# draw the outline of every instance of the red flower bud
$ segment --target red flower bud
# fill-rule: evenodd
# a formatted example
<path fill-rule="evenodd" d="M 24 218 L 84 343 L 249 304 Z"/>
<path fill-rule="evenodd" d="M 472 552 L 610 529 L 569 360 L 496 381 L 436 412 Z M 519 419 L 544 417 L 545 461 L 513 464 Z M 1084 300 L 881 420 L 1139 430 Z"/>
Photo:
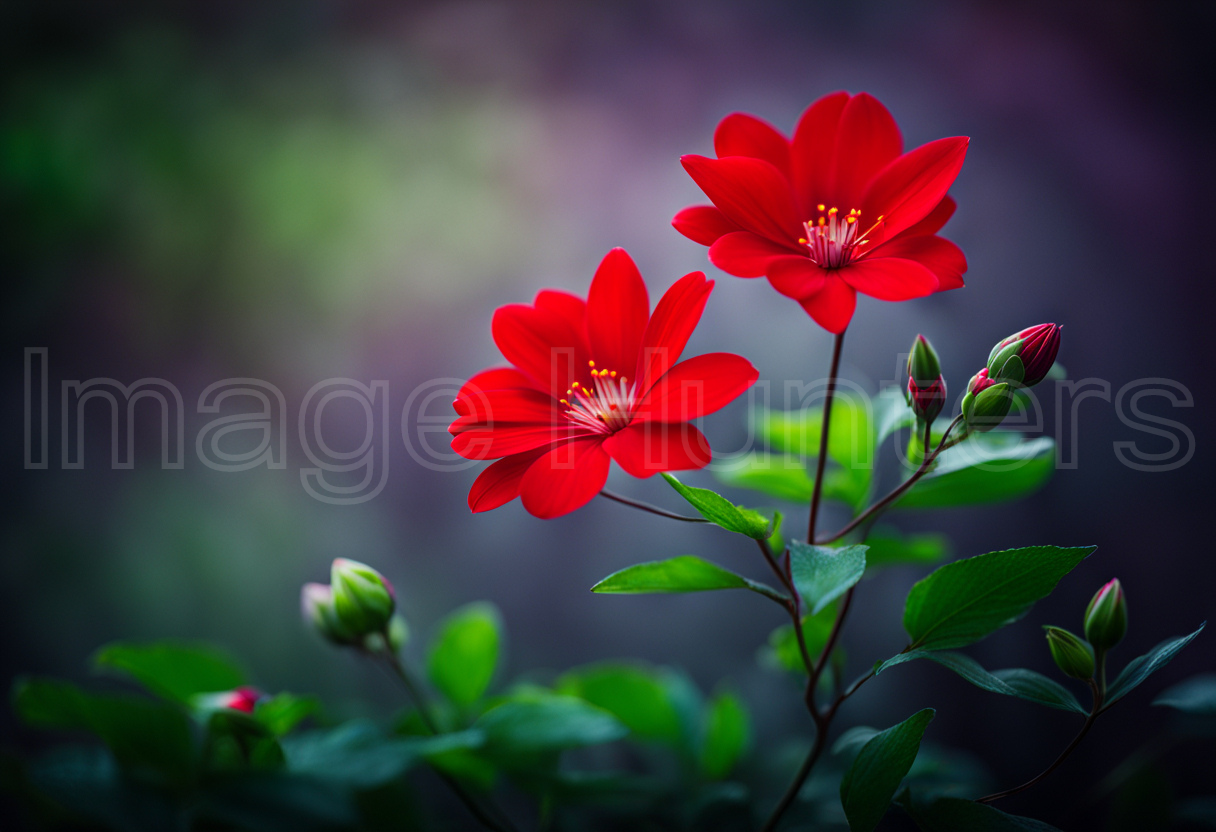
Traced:
<path fill-rule="evenodd" d="M 1052 323 L 1045 323 L 1027 328 L 1004 339 L 995 346 L 991 352 L 987 369 L 994 374 L 1000 372 L 1001 366 L 1013 355 L 1019 356 L 1024 368 L 1024 377 L 1020 380 L 1027 388 L 1043 380 L 1047 375 L 1055 361 L 1059 349 L 1061 327 Z"/>
<path fill-rule="evenodd" d="M 971 378 L 968 385 L 968 392 L 974 395 L 998 382 L 993 379 L 989 378 L 988 370 L 986 367 L 982 369 Z"/>
<path fill-rule="evenodd" d="M 243 686 L 221 695 L 217 704 L 222 707 L 243 712 L 248 714 L 252 714 L 258 701 L 266 696 L 263 692 L 253 687 Z"/>
<path fill-rule="evenodd" d="M 918 419 L 926 423 L 932 423 L 940 413 L 944 406 L 946 398 L 946 387 L 944 379 L 939 376 L 936 380 L 926 385 L 919 385 L 914 378 L 909 377 L 908 388 L 909 402 Z"/>

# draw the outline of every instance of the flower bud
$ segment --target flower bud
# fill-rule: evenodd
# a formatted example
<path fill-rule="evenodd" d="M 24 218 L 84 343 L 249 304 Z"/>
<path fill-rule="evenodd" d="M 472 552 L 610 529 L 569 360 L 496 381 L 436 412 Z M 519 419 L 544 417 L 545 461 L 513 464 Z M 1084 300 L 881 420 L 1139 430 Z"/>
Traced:
<path fill-rule="evenodd" d="M 1125 635 L 1127 628 L 1127 614 L 1125 598 L 1119 579 L 1113 579 L 1098 590 L 1087 606 L 1084 618 L 1084 630 L 1087 640 L 1098 650 L 1107 650 L 1118 644 Z"/>
<path fill-rule="evenodd" d="M 218 706 L 251 714 L 255 711 L 256 703 L 267 696 L 263 692 L 255 688 L 247 686 L 242 686 L 221 695 L 217 702 Z"/>
<path fill-rule="evenodd" d="M 1045 378 L 1055 361 L 1060 345 L 1060 325 L 1046 323 L 1027 328 L 1004 339 L 996 345 L 990 353 L 987 369 L 992 377 L 1016 380 L 1028 387 L 1037 384 Z M 1023 377 L 1015 379 L 1012 374 L 1019 368 Z M 1020 365 L 1010 365 L 1010 359 L 1019 358 Z"/>
<path fill-rule="evenodd" d="M 941 375 L 940 361 L 933 347 L 923 335 L 918 335 L 912 346 L 908 357 L 907 370 L 910 379 L 915 380 L 919 386 L 926 386 L 937 380 Z"/>
<path fill-rule="evenodd" d="M 304 621 L 324 638 L 338 645 L 349 645 L 355 642 L 355 637 L 339 620 L 334 608 L 332 591 L 329 585 L 314 583 L 307 583 L 301 589 L 301 610 Z"/>
<path fill-rule="evenodd" d="M 934 349 L 923 335 L 918 335 L 909 354 L 907 369 L 909 377 L 907 390 L 909 404 L 920 422 L 931 424 L 941 412 L 946 400 L 946 386 L 940 371 L 940 363 Z"/>
<path fill-rule="evenodd" d="M 348 631 L 357 636 L 383 631 L 387 626 L 395 608 L 395 597 L 391 584 L 376 570 L 364 564 L 343 558 L 333 560 L 331 572 L 333 607 L 339 621 Z"/>
<path fill-rule="evenodd" d="M 1088 680 L 1093 677 L 1095 666 L 1093 649 L 1078 637 L 1065 629 L 1051 626 L 1044 627 L 1050 651 L 1056 664 L 1064 674 L 1075 679 Z"/>
<path fill-rule="evenodd" d="M 991 430 L 999 425 L 1009 413 L 1013 399 L 1013 392 L 1008 382 L 995 382 L 988 378 L 986 370 L 982 370 L 971 379 L 969 391 L 964 397 L 962 404 L 962 412 L 969 429 L 984 432 Z"/>

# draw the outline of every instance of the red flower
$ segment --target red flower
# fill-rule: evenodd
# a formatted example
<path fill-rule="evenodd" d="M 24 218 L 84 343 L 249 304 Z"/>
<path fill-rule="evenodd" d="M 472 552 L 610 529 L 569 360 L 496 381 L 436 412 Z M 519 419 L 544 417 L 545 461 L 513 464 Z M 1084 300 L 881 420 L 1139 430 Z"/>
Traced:
<path fill-rule="evenodd" d="M 886 108 L 866 92 L 854 96 L 842 91 L 820 98 L 804 112 L 790 141 L 769 124 L 749 115 L 735 112 L 721 121 L 714 136 L 716 159 L 687 154 L 681 164 L 715 205 L 687 207 L 673 218 L 675 228 L 690 239 L 709 246 L 709 258 L 716 266 L 738 277 L 766 276 L 778 291 L 799 301 L 807 313 L 830 332 L 842 333 L 852 319 L 858 291 L 883 300 L 900 301 L 962 286 L 967 263 L 959 247 L 935 235 L 953 213 L 956 203 L 946 194 L 962 166 L 969 139 L 962 137 L 939 139 L 903 154 L 900 130 Z"/>
<path fill-rule="evenodd" d="M 498 308 L 491 323 L 494 341 L 513 367 L 488 369 L 474 376 L 462 388 L 453 405 L 459 417 L 450 426 L 453 450 L 468 459 L 499 459 L 480 474 L 469 493 L 469 507 L 476 512 L 491 510 L 521 495 L 524 507 L 536 517 L 551 518 L 571 512 L 591 500 L 603 488 L 612 458 L 630 475 L 644 478 L 660 471 L 702 468 L 711 461 L 711 450 L 704 436 L 689 421 L 724 407 L 754 383 L 759 373 L 742 357 L 726 353 L 707 354 L 676 363 L 699 320 L 713 285 L 700 271 L 685 275 L 666 292 L 651 315 L 646 287 L 630 256 L 619 247 L 606 254 L 595 275 L 586 300 L 560 291 L 542 290 L 531 305 L 516 304 Z"/>

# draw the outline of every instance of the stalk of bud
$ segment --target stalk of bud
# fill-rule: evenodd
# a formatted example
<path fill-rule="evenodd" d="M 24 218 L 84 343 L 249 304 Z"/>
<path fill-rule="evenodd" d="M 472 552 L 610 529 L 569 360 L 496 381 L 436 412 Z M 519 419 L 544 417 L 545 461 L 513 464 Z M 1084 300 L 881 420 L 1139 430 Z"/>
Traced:
<path fill-rule="evenodd" d="M 1113 579 L 1098 590 L 1087 606 L 1084 617 L 1084 631 L 1087 639 L 1096 650 L 1105 651 L 1117 645 L 1125 635 L 1127 628 L 1127 613 L 1125 597 L 1119 579 Z"/>
<path fill-rule="evenodd" d="M 315 583 L 307 583 L 301 589 L 301 612 L 306 623 L 312 626 L 315 631 L 328 641 L 340 645 L 350 645 L 356 641 L 355 635 L 339 620 L 334 608 L 332 591 L 330 585 Z"/>
<path fill-rule="evenodd" d="M 1094 652 L 1091 646 L 1066 629 L 1045 625 L 1046 636 L 1053 659 L 1061 671 L 1069 677 L 1081 680 L 1088 680 L 1093 677 L 1095 668 Z"/>
<path fill-rule="evenodd" d="M 1013 390 L 1009 382 L 999 382 L 989 377 L 989 370 L 985 367 L 973 376 L 968 385 L 968 391 L 961 404 L 962 413 L 969 429 L 981 432 L 986 432 L 998 426 L 1008 414 L 1013 402 Z"/>
<path fill-rule="evenodd" d="M 918 335 L 909 354 L 907 369 L 909 378 L 907 387 L 909 404 L 922 424 L 930 424 L 937 418 L 944 406 L 946 398 L 946 388 L 945 381 L 941 374 L 939 359 L 933 347 L 923 335 Z"/>
<path fill-rule="evenodd" d="M 1004 339 L 995 346 L 990 353 L 987 368 L 992 377 L 1018 381 L 1028 387 L 1037 384 L 1045 378 L 1055 361 L 1059 349 L 1061 327 L 1051 322 L 1027 328 Z M 1019 359 L 1017 363 L 1010 363 L 1015 358 Z"/>
<path fill-rule="evenodd" d="M 395 596 L 392 586 L 379 572 L 367 565 L 343 558 L 334 559 L 331 570 L 331 583 L 333 607 L 340 624 L 357 637 L 384 631 L 388 625 L 395 608 Z"/>

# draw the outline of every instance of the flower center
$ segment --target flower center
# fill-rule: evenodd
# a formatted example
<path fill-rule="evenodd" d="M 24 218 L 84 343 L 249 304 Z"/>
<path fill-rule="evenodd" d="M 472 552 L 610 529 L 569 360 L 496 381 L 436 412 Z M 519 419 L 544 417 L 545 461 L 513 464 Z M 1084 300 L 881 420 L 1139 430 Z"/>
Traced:
<path fill-rule="evenodd" d="M 810 259 L 822 268 L 831 269 L 843 267 L 864 254 L 862 247 L 870 243 L 866 236 L 882 223 L 883 216 L 879 216 L 876 222 L 864 231 L 860 230 L 861 211 L 853 208 L 843 217 L 839 216 L 839 209 L 835 206 L 828 208 L 820 203 L 817 207 L 819 214 L 817 219 L 804 222 L 806 236 L 799 239 L 799 243 L 807 247 Z"/>
<path fill-rule="evenodd" d="M 575 424 L 598 433 L 611 433 L 626 427 L 631 420 L 635 406 L 635 387 L 623 376 L 619 376 L 615 370 L 595 369 L 595 361 L 589 361 L 594 389 L 575 380 L 560 402 L 567 406 L 566 415 Z"/>

